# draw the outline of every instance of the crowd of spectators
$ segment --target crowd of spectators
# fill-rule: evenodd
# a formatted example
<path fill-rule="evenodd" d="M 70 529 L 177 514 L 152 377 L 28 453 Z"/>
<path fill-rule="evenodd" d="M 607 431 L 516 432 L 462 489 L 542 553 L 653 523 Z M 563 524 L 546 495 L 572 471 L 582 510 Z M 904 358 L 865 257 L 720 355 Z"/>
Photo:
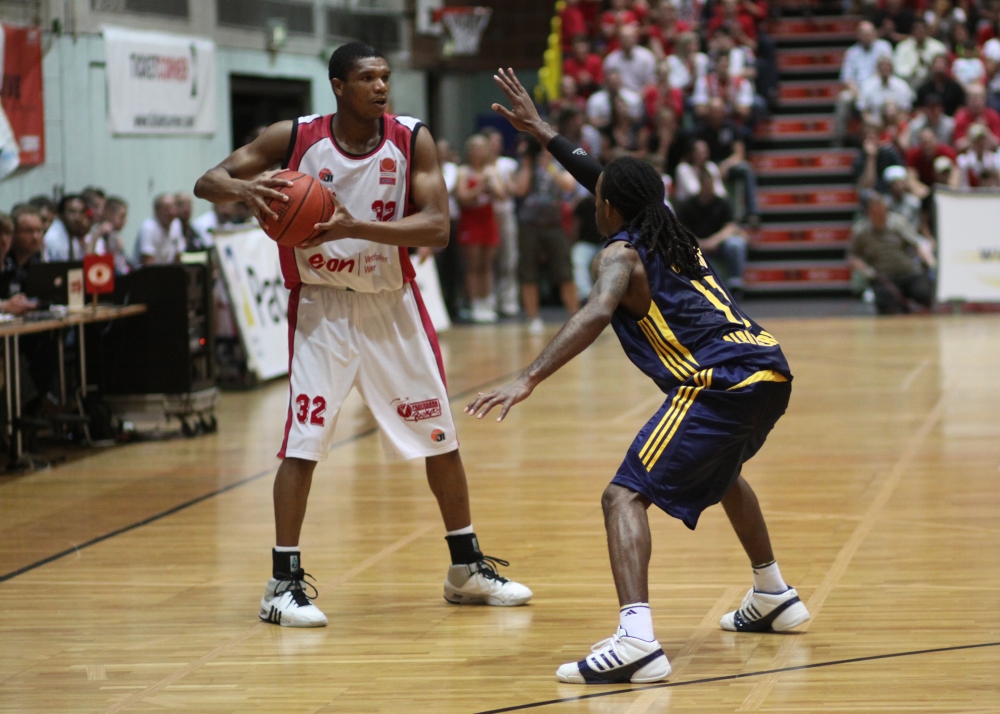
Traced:
<path fill-rule="evenodd" d="M 936 185 L 958 188 L 983 188 L 1000 186 L 1000 2 L 883 0 L 871 8 L 870 18 L 858 24 L 856 42 L 845 53 L 840 78 L 844 85 L 837 101 L 835 131 L 838 142 L 845 143 L 852 122 L 860 122 L 860 145 L 854 171 L 863 199 L 864 216 L 854 227 L 851 252 L 852 266 L 870 281 L 879 312 L 898 312 L 932 304 L 936 228 L 933 195 Z"/>
<path fill-rule="evenodd" d="M 65 194 L 57 201 L 42 194 L 13 207 L 10 214 L 0 213 L 0 312 L 21 315 L 35 307 L 35 303 L 22 294 L 27 272 L 32 264 L 47 262 L 80 261 L 86 254 L 113 255 L 116 273 L 124 274 L 140 266 L 180 262 L 182 253 L 205 251 L 211 246 L 214 231 L 221 226 L 244 223 L 250 219 L 250 212 L 241 204 L 220 204 L 196 220 L 192 221 L 192 198 L 186 193 L 157 195 L 153 203 L 151 216 L 142 221 L 131 254 L 127 250 L 121 233 L 127 221 L 129 208 L 125 199 L 108 195 L 100 187 L 88 186 L 78 193 Z"/>
<path fill-rule="evenodd" d="M 563 60 L 560 92 L 539 108 L 562 134 L 605 163 L 625 155 L 649 162 L 662 174 L 669 202 L 702 242 L 703 253 L 720 267 L 731 289 L 740 289 L 747 248 L 745 230 L 758 224 L 755 177 L 747 159 L 754 127 L 778 96 L 773 46 L 762 25 L 768 14 L 766 2 L 750 0 L 648 0 L 567 0 L 561 14 Z M 538 331 L 539 282 L 545 277 L 568 311 L 574 311 L 591 291 L 590 264 L 602 242 L 593 223 L 593 200 L 536 144 L 520 136 L 505 157 L 502 136 L 487 128 L 486 135 L 469 138 L 464 164 L 445 142 L 439 142 L 439 153 L 451 195 L 460 255 L 437 256 L 448 307 L 480 323 L 524 311 L 532 331 Z M 490 206 L 497 228 L 473 229 L 472 225 L 490 224 Z M 711 196 L 703 191 L 703 174 L 710 175 Z M 701 206 L 710 199 L 712 221 L 706 219 Z M 521 307 L 509 286 L 520 284 Z"/>

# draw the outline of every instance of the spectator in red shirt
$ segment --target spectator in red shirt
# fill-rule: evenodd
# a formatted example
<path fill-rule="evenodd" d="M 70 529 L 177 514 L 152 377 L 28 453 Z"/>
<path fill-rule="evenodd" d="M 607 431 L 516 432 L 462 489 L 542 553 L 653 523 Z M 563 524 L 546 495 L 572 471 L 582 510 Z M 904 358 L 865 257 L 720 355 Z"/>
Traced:
<path fill-rule="evenodd" d="M 956 161 L 957 157 L 956 151 L 949 146 L 939 143 L 933 129 L 925 128 L 920 131 L 918 145 L 908 150 L 906 154 L 906 164 L 915 173 L 917 178 L 928 188 L 934 185 L 936 178 L 935 161 L 941 157 L 946 157 L 953 165 Z"/>
<path fill-rule="evenodd" d="M 1000 138 L 1000 113 L 986 106 L 986 97 L 984 88 L 980 85 L 970 85 L 965 88 L 967 104 L 955 113 L 955 128 L 953 134 L 953 145 L 960 151 L 964 151 L 970 146 L 966 135 L 970 126 L 975 123 L 984 125 L 988 131 L 987 138 L 992 146 L 996 147 Z"/>
<path fill-rule="evenodd" d="M 671 110 L 674 116 L 679 120 L 683 113 L 684 96 L 682 91 L 670 85 L 670 69 L 666 64 L 660 64 L 656 71 L 657 83 L 647 86 L 642 95 L 647 119 L 652 125 L 656 120 L 661 106 Z"/>
<path fill-rule="evenodd" d="M 666 56 L 674 53 L 674 43 L 679 33 L 691 31 L 693 27 L 688 23 L 678 19 L 677 9 L 671 0 L 660 0 L 657 10 L 657 22 L 649 28 L 649 46 L 659 60 L 663 60 Z"/>
<path fill-rule="evenodd" d="M 757 50 L 757 30 L 753 17 L 742 8 L 738 0 L 723 0 L 721 4 L 716 5 L 715 13 L 708 24 L 708 37 L 711 38 L 715 31 L 722 27 L 726 27 L 737 43 L 749 47 L 753 50 Z"/>
<path fill-rule="evenodd" d="M 630 24 L 639 25 L 642 20 L 632 7 L 632 0 L 612 0 L 610 9 L 601 14 L 600 31 L 606 42 L 606 54 L 618 48 L 618 31 L 622 26 Z"/>
<path fill-rule="evenodd" d="M 586 36 L 588 32 L 586 19 L 580 0 L 565 0 L 565 6 L 560 13 L 563 53 L 570 53 L 574 39 L 580 35 Z"/>
<path fill-rule="evenodd" d="M 573 77 L 577 84 L 578 91 L 582 96 L 587 97 L 603 85 L 603 62 L 600 56 L 592 52 L 589 40 L 584 36 L 576 36 L 573 41 L 573 54 L 564 60 L 563 67 L 563 74 Z"/>

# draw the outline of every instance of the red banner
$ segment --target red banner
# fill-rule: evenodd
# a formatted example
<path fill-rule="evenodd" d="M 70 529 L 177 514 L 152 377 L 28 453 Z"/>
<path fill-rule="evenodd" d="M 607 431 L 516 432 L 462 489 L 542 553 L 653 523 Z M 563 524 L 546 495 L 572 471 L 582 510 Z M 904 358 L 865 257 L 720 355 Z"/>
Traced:
<path fill-rule="evenodd" d="M 5 39 L 4 47 L 2 93 L 2 105 L 20 147 L 20 163 L 21 167 L 43 164 L 45 159 L 41 32 L 38 27 L 20 27 L 3 24 Z"/>

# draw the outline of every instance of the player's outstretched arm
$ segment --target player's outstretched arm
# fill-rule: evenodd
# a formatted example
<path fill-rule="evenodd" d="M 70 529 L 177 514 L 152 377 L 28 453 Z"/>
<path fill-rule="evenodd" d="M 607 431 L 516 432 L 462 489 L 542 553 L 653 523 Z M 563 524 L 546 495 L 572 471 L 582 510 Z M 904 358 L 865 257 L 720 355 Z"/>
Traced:
<path fill-rule="evenodd" d="M 499 104 L 493 104 L 492 108 L 506 118 L 517 130 L 531 133 L 576 180 L 591 193 L 595 194 L 597 181 L 604 167 L 583 149 L 561 135 L 557 134 L 553 128 L 541 119 L 529 94 L 517 78 L 512 69 L 505 70 L 499 69 L 498 74 L 494 76 L 495 81 L 511 102 L 511 110 Z"/>
<path fill-rule="evenodd" d="M 502 421 L 513 406 L 530 396 L 535 387 L 595 341 L 611 320 L 612 316 L 628 289 L 632 275 L 638 264 L 637 254 L 620 243 L 614 243 L 599 254 L 597 280 L 585 306 L 568 321 L 530 366 L 514 382 L 487 393 L 481 393 L 464 409 L 466 413 L 481 419 L 495 407 L 501 407 L 497 422 Z"/>
<path fill-rule="evenodd" d="M 317 230 L 323 231 L 315 238 L 300 244 L 298 248 L 310 248 L 327 241 L 348 238 L 357 238 L 394 246 L 443 248 L 448 244 L 450 225 L 447 188 L 438 162 L 435 144 L 430 131 L 422 125 L 418 130 L 410 170 L 410 199 L 416 211 L 411 215 L 398 220 L 379 222 L 373 217 L 356 217 L 351 215 L 334 195 L 335 212 L 328 222 L 316 225 Z"/>
<path fill-rule="evenodd" d="M 293 128 L 292 121 L 282 121 L 270 126 L 251 143 L 238 149 L 217 166 L 205 173 L 195 184 L 194 193 L 197 197 L 216 203 L 243 201 L 262 223 L 266 217 L 278 218 L 277 214 L 267 207 L 267 200 L 275 199 L 288 201 L 288 197 L 278 191 L 280 187 L 292 185 L 289 181 L 274 178 L 275 171 L 268 170 L 284 161 Z"/>

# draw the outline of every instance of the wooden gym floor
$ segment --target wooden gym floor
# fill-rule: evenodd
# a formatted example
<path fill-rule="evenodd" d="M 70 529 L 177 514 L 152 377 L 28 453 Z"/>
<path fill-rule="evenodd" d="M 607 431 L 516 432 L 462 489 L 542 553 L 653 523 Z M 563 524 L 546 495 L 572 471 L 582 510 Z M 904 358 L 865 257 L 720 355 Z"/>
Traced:
<path fill-rule="evenodd" d="M 364 407 L 353 396 L 339 423 L 337 446 L 317 472 L 304 534 L 304 565 L 315 575 L 330 625 L 322 630 L 295 630 L 259 623 L 255 613 L 269 570 L 273 534 L 270 490 L 288 394 L 283 384 L 225 396 L 217 436 L 126 446 L 0 484 L 0 712 L 472 712 L 534 710 L 545 712 L 1000 712 L 1000 317 L 970 316 L 887 319 L 767 320 L 797 374 L 791 407 L 758 457 L 744 470 L 764 505 L 783 573 L 809 605 L 814 619 L 797 635 L 738 635 L 717 629 L 718 616 L 737 605 L 750 583 L 748 566 L 720 508 L 708 510 L 695 534 L 659 512 L 653 512 L 652 605 L 657 634 L 675 669 L 666 685 L 587 687 L 558 684 L 553 673 L 560 663 L 580 658 L 616 627 L 617 608 L 606 553 L 599 497 L 637 429 L 660 402 L 657 391 L 627 362 L 610 331 L 498 425 L 460 414 L 470 394 L 516 372 L 545 344 L 516 326 L 463 328 L 442 337 L 473 497 L 474 522 L 486 553 L 511 560 L 507 573 L 535 589 L 531 605 L 516 609 L 455 608 L 440 597 L 448 557 L 440 522 L 419 463 L 388 464 Z"/>

